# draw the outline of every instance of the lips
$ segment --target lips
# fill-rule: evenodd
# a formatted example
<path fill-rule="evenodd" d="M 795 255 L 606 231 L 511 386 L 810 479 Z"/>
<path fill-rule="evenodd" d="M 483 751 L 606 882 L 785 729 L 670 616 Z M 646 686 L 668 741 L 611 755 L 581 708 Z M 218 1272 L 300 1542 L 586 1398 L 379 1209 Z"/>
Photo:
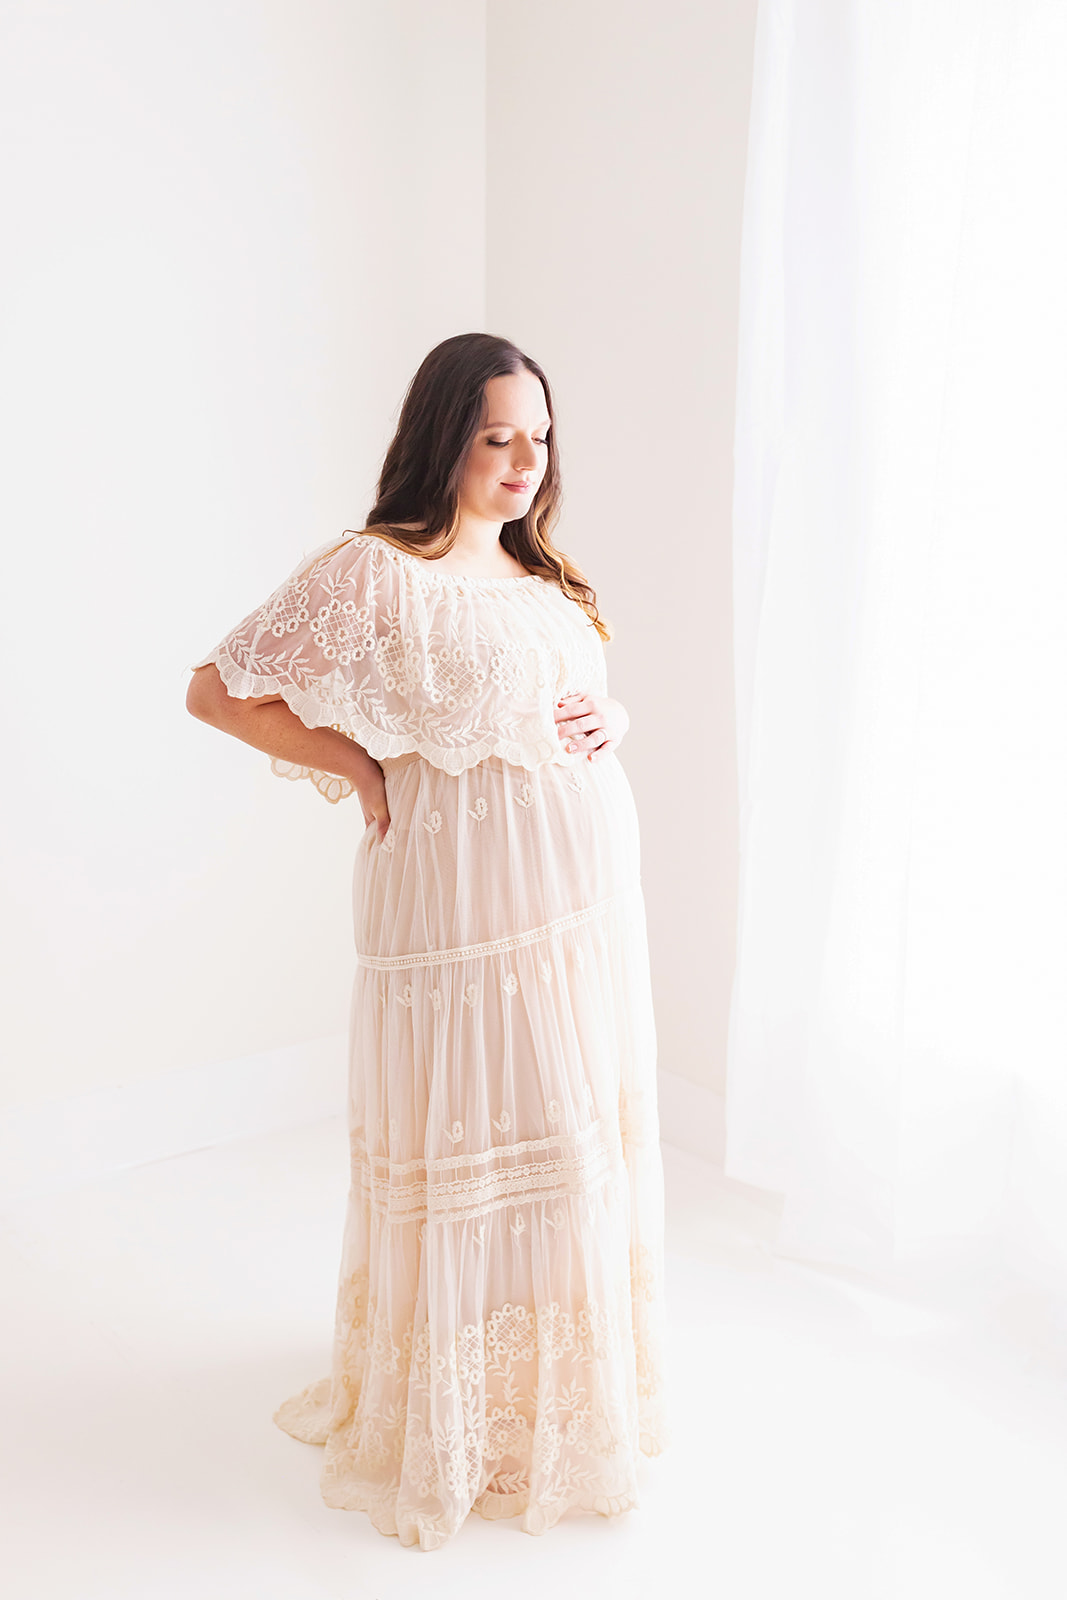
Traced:
<path fill-rule="evenodd" d="M 512 483 L 506 483 L 502 486 L 513 490 L 526 492 L 532 490 L 532 484 Z"/>

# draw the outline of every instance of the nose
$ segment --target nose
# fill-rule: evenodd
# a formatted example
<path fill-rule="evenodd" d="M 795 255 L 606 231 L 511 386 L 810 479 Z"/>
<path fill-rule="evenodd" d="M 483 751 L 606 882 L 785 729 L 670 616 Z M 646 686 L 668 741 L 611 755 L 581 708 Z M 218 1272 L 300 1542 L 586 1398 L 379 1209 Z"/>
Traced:
<path fill-rule="evenodd" d="M 524 447 L 517 442 L 515 451 L 513 453 L 513 468 L 516 472 L 531 475 L 535 472 L 538 460 L 536 452 L 532 444 L 528 444 Z"/>

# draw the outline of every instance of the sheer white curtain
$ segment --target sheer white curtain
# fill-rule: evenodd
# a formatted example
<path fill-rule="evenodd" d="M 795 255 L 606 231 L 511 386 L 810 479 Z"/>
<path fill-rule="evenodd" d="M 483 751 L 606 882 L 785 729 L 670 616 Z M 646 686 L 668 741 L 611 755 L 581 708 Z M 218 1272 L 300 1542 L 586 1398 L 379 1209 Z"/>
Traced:
<path fill-rule="evenodd" d="M 1030 1280 L 1067 1303 L 1067 4 L 1046 0 L 767 0 L 760 7 L 744 225 L 735 498 L 736 657 L 742 815 L 741 914 L 728 1062 L 726 1175 L 784 1194 L 779 1253 L 916 1285 Z"/>

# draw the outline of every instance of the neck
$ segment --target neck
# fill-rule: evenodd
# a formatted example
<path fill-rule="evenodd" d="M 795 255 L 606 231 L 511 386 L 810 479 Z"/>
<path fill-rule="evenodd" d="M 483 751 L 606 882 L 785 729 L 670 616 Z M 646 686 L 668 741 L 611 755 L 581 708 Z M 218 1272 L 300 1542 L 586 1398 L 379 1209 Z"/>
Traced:
<path fill-rule="evenodd" d="M 503 524 L 499 521 L 491 521 L 465 513 L 461 513 L 455 541 L 450 551 L 450 559 L 459 564 L 468 565 L 473 569 L 484 569 L 500 558 L 501 549 L 500 536 Z"/>

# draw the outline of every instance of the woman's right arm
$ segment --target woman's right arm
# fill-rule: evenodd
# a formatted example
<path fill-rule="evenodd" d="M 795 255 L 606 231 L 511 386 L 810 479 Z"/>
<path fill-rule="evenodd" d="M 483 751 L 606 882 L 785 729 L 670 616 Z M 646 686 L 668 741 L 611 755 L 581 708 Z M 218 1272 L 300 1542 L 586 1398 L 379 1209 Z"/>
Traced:
<path fill-rule="evenodd" d="M 186 697 L 186 707 L 193 716 L 282 761 L 348 778 L 358 794 L 366 824 L 376 820 L 379 840 L 383 839 L 390 823 L 382 767 L 365 749 L 346 736 L 329 727 L 307 728 L 279 695 L 239 698 L 228 695 L 217 667 L 211 663 L 194 669 Z"/>

